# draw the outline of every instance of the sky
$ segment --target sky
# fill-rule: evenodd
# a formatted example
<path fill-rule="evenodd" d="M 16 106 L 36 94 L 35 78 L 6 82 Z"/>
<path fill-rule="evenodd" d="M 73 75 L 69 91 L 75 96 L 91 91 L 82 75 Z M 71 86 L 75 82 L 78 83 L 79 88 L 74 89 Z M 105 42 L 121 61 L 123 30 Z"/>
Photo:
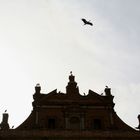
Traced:
<path fill-rule="evenodd" d="M 0 0 L 0 82 L 0 122 L 2 119 L 2 114 L 6 109 L 9 114 L 9 121 L 10 127 L 14 125 L 16 127 L 19 125 L 28 117 L 32 110 L 33 95 L 35 91 L 34 88 L 37 83 L 40 83 L 42 93 L 48 93 L 55 89 L 59 91 L 65 92 L 65 88 L 68 82 L 68 77 L 71 70 L 80 89 L 80 94 L 88 94 L 88 90 L 90 89 L 100 94 L 104 91 L 105 86 L 108 85 L 111 89 L 115 104 L 114 108 L 118 115 L 125 123 L 134 128 L 138 126 L 138 121 L 137 117 L 140 112 L 140 104 L 139 100 L 140 96 L 140 79 L 139 75 L 140 69 L 140 38 L 140 8 L 139 10 L 140 0 L 4 0 Z M 80 18 L 85 18 L 93 23 L 93 26 L 84 26 Z"/>

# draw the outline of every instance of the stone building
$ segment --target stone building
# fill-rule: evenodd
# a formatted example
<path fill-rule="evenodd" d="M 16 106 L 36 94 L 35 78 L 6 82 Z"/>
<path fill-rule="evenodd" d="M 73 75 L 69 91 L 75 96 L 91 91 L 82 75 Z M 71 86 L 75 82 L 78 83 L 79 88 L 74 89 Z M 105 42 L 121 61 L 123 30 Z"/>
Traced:
<path fill-rule="evenodd" d="M 140 140 L 140 132 L 132 128 L 123 122 L 119 117 L 114 110 L 114 104 L 113 100 L 114 96 L 111 93 L 111 89 L 106 86 L 105 91 L 104 89 L 105 94 L 100 95 L 90 89 L 87 95 L 82 95 L 79 93 L 79 89 L 75 80 L 75 76 L 71 73 L 69 77 L 69 81 L 66 87 L 66 93 L 58 92 L 55 90 L 47 94 L 41 93 L 41 88 L 39 84 L 36 85 L 35 90 L 33 97 L 34 100 L 32 104 L 33 105 L 33 109 L 31 113 L 27 119 L 20 125 L 15 129 L 9 129 L 8 120 L 8 116 L 5 112 L 3 118 L 1 125 L 0 138 L 2 140 L 12 140 L 10 139 L 19 140 L 17 139 L 24 140 L 34 140 L 32 139 L 41 140 L 99 140 L 123 140 L 127 139 L 136 140 Z M 140 127 L 140 125 L 138 125 L 138 130 Z"/>

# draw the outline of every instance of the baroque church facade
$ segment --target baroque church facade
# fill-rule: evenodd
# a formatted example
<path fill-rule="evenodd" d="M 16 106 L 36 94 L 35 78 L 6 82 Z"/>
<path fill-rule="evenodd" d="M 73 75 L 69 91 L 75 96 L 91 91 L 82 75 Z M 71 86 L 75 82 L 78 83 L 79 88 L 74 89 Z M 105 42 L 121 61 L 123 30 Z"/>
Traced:
<path fill-rule="evenodd" d="M 127 139 L 136 140 L 140 140 L 140 124 L 137 126 L 138 130 L 133 129 L 122 121 L 119 117 L 114 110 L 115 103 L 113 101 L 114 96 L 111 94 L 111 90 L 108 86 L 104 89 L 105 94 L 101 95 L 91 90 L 90 89 L 87 95 L 82 95 L 79 93 L 79 89 L 75 80 L 75 76 L 71 73 L 69 77 L 69 81 L 66 87 L 66 93 L 58 92 L 55 90 L 47 94 L 41 93 L 41 88 L 38 83 L 35 88 L 35 92 L 33 96 L 34 101 L 32 102 L 33 109 L 31 113 L 27 119 L 15 129 L 10 129 L 8 122 L 8 114 L 6 113 L 3 114 L 3 118 L 0 127 L 0 140 L 34 140 L 32 139 L 39 140 L 97 140 L 123 140 Z M 140 114 L 138 117 L 140 121 Z"/>

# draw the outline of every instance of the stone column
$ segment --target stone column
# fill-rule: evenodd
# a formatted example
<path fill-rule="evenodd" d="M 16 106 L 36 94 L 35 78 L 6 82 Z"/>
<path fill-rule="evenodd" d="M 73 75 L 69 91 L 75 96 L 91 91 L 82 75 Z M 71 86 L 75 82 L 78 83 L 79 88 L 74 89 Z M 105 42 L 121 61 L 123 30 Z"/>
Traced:
<path fill-rule="evenodd" d="M 85 127 L 84 121 L 84 117 L 82 115 L 81 120 L 81 129 L 83 130 Z"/>

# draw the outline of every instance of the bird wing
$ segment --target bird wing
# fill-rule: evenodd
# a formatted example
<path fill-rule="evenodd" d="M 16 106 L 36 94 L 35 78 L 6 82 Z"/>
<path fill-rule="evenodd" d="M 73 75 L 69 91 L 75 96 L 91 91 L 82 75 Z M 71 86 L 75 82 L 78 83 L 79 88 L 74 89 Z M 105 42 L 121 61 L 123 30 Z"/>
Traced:
<path fill-rule="evenodd" d="M 93 23 L 89 22 L 87 23 L 92 26 L 93 26 Z"/>
<path fill-rule="evenodd" d="M 86 19 L 82 18 L 81 20 L 86 24 L 87 23 Z"/>

